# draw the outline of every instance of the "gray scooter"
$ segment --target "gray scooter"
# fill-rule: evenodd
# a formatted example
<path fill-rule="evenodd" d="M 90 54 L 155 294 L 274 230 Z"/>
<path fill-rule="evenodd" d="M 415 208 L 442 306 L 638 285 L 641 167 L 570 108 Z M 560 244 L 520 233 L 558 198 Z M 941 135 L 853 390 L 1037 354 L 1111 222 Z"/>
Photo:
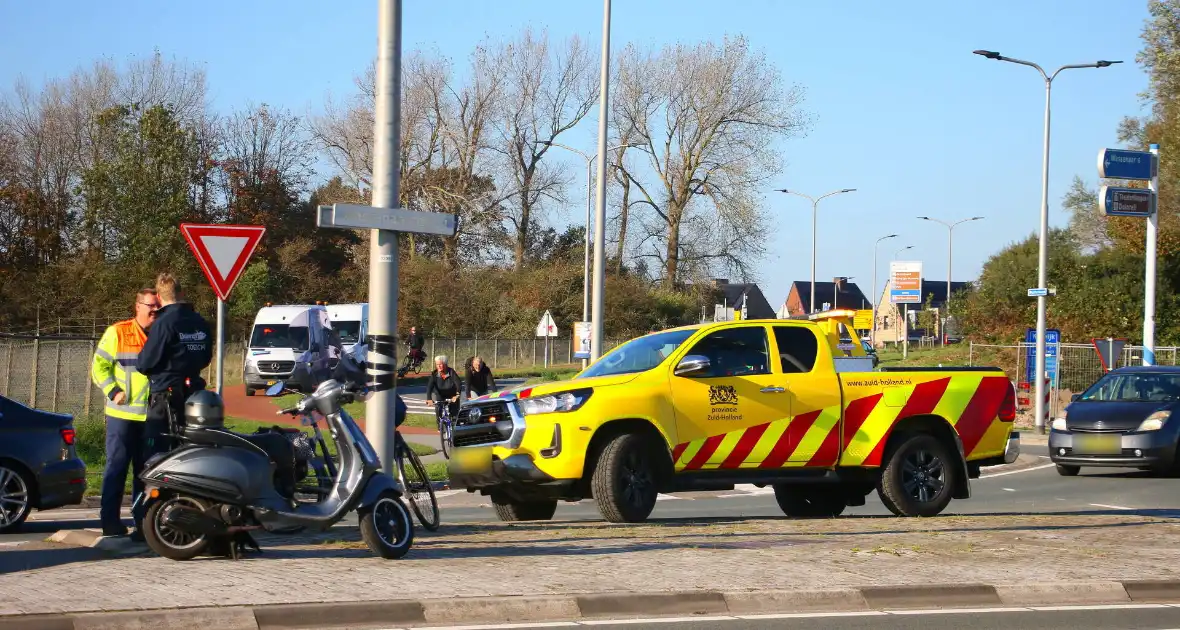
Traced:
<path fill-rule="evenodd" d="M 325 531 L 355 509 L 358 514 L 362 538 L 374 553 L 389 560 L 404 557 L 413 541 L 413 521 L 401 498 L 403 494 L 394 478 L 381 470 L 381 461 L 357 424 L 342 406 L 358 398 L 356 387 L 331 379 L 322 382 L 312 394 L 304 396 L 295 406 L 278 412 L 302 417 L 319 432 L 314 413 L 325 417 L 338 451 L 339 465 L 316 502 L 299 502 L 295 496 L 296 453 L 291 441 L 280 433 L 240 434 L 224 428 L 221 398 L 211 391 L 196 392 L 185 403 L 185 425 L 177 431 L 184 444 L 170 453 L 156 456 L 147 462 L 141 478 L 145 481 L 143 532 L 150 549 L 172 560 L 188 560 L 204 554 L 230 555 L 236 559 L 245 545 L 256 546 L 248 532 L 259 530 L 281 534 L 306 530 Z M 284 392 L 281 381 L 266 391 L 271 397 Z"/>

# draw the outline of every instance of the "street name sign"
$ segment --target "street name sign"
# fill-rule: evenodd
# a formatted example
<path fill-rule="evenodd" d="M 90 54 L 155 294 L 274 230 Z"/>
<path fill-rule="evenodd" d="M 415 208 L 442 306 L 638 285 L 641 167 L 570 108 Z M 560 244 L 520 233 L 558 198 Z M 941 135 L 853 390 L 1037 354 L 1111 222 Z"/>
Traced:
<path fill-rule="evenodd" d="M 536 328 L 536 337 L 558 337 L 558 331 L 550 311 L 546 310 Z"/>
<path fill-rule="evenodd" d="M 1158 165 L 1150 152 L 1106 148 L 1101 150 L 1098 155 L 1098 173 L 1100 178 L 1136 180 L 1150 180 L 1157 173 Z"/>
<path fill-rule="evenodd" d="M 1029 288 L 1028 291 L 1028 297 L 1035 297 L 1048 296 L 1050 291 L 1046 288 Z"/>
<path fill-rule="evenodd" d="M 922 263 L 918 261 L 891 261 L 890 266 L 890 302 L 896 304 L 920 304 L 922 300 Z"/>
<path fill-rule="evenodd" d="M 1100 361 L 1104 370 L 1108 372 L 1116 367 L 1118 363 L 1118 359 L 1122 352 L 1127 340 L 1125 339 L 1107 338 L 1103 339 L 1097 338 L 1093 338 L 1092 342 L 1099 355 Z"/>
<path fill-rule="evenodd" d="M 1102 215 L 1107 216 L 1148 217 L 1154 213 L 1156 196 L 1153 191 L 1146 189 L 1102 186 L 1099 193 L 1099 202 Z"/>
<path fill-rule="evenodd" d="M 245 269 L 247 263 L 265 232 L 265 226 L 198 224 L 185 223 L 180 225 L 182 233 L 205 276 L 220 300 L 227 300 L 232 289 Z"/>
<path fill-rule="evenodd" d="M 407 210 L 400 208 L 383 208 L 339 203 L 328 206 L 319 206 L 317 210 L 316 223 L 317 227 L 356 229 L 374 229 L 446 236 L 454 236 L 457 230 L 457 220 L 454 214 Z"/>

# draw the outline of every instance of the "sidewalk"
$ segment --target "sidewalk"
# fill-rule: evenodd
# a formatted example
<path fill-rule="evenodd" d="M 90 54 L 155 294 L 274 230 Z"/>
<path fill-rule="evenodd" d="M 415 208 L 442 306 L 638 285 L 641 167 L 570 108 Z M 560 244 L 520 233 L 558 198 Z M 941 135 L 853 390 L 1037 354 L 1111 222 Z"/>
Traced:
<path fill-rule="evenodd" d="M 363 545 L 355 527 L 337 527 L 322 536 L 258 537 L 266 553 L 243 560 L 201 559 L 181 564 L 145 554 L 88 562 L 70 561 L 67 547 L 42 543 L 31 549 L 0 548 L 0 553 L 59 554 L 59 563 L 40 561 L 45 568 L 0 575 L 0 629 L 8 615 L 351 602 L 369 603 L 330 607 L 332 624 L 363 625 L 342 615 L 351 610 L 380 610 L 383 625 L 531 620 L 586 615 L 588 610 L 673 615 L 681 604 L 713 613 L 741 607 L 781 611 L 820 601 L 827 607 L 875 605 L 869 598 L 887 593 L 928 606 L 981 605 L 992 603 L 1079 603 L 1078 592 L 1089 602 L 1130 601 L 1131 591 L 1161 593 L 1180 601 L 1180 513 L 1167 511 L 1123 512 L 1098 510 L 1060 515 L 949 516 L 929 519 L 845 518 L 831 520 L 745 519 L 675 519 L 630 526 L 583 522 L 463 525 L 446 522 L 437 534 L 417 529 L 414 547 L 405 560 L 389 561 L 374 558 Z M 262 622 L 268 611 L 286 610 L 287 623 L 325 627 L 311 608 L 306 615 L 289 609 L 223 608 L 215 614 L 250 616 L 244 627 L 274 627 Z M 1140 580 L 1173 580 L 1172 585 L 1136 586 Z M 237 628 L 236 622 L 222 621 L 209 626 Z"/>

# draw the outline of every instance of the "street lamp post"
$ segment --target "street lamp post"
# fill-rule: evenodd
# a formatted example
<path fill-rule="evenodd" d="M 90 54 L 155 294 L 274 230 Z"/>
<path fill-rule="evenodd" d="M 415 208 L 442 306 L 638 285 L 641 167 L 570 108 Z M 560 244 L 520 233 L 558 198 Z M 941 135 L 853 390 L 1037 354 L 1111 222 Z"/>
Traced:
<path fill-rule="evenodd" d="M 873 305 L 872 309 L 873 321 L 870 336 L 871 343 L 875 346 L 876 339 L 875 334 L 877 326 L 877 309 L 880 296 L 877 291 L 878 268 L 877 270 L 878 255 L 877 253 L 880 242 L 884 240 L 897 237 L 897 234 L 891 234 L 877 239 L 874 245 L 873 254 Z"/>
<path fill-rule="evenodd" d="M 951 297 L 952 279 L 952 273 L 953 231 L 954 227 L 962 223 L 980 220 L 985 217 L 977 216 L 959 220 L 952 223 L 922 215 L 919 219 L 938 223 L 948 228 L 948 269 L 945 304 L 948 318 L 950 317 L 949 306 Z M 946 345 L 945 329 L 942 338 L 942 345 Z"/>
<path fill-rule="evenodd" d="M 1038 288 L 1045 288 L 1047 284 L 1048 187 L 1050 144 L 1050 110 L 1052 82 L 1061 71 L 1069 69 L 1094 68 L 1104 68 L 1122 62 L 1102 60 L 1089 64 L 1074 64 L 1061 66 L 1050 75 L 1036 63 L 1002 56 L 997 51 L 977 50 L 973 53 L 990 59 L 1014 63 L 1031 67 L 1037 70 L 1044 80 L 1045 90 L 1042 184 L 1042 197 L 1040 221 L 1040 233 L 1038 257 Z M 1041 434 L 1045 433 L 1045 345 L 1047 296 L 1041 294 L 1037 299 L 1037 319 L 1035 375 L 1035 424 L 1037 432 Z"/>
<path fill-rule="evenodd" d="M 592 210 L 593 195 L 592 186 L 593 163 L 598 153 L 591 155 L 582 151 L 566 145 L 550 141 L 537 141 L 538 144 L 565 149 L 577 154 L 586 160 L 587 193 L 585 239 L 584 243 L 583 304 L 582 321 L 586 322 L 590 321 L 590 310 L 591 288 L 590 270 Z M 607 152 L 641 145 L 627 143 L 608 148 Z M 582 359 L 582 365 L 583 369 L 588 365 L 588 360 Z"/>
<path fill-rule="evenodd" d="M 908 318 L 908 303 L 904 304 L 903 319 L 903 359 L 908 358 L 909 319 Z M 909 245 L 896 250 L 893 256 L 892 260 L 896 260 L 900 254 L 902 252 L 913 248 L 915 246 Z"/>
<path fill-rule="evenodd" d="M 847 193 L 856 191 L 856 189 L 843 189 L 830 192 L 816 198 L 798 192 L 785 189 L 778 189 L 778 192 L 799 196 L 811 201 L 813 206 L 812 233 L 812 250 L 811 271 L 810 286 L 811 284 L 809 307 L 809 312 L 815 312 L 815 297 L 816 247 L 816 232 L 817 210 L 818 202 L 826 197 L 838 194 Z"/>

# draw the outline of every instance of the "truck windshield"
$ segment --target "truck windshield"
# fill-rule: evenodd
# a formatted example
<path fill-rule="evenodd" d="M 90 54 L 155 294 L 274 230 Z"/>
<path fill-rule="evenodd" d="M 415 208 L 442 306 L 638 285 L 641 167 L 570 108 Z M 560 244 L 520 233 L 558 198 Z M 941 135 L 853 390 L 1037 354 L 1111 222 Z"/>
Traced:
<path fill-rule="evenodd" d="M 361 323 L 360 321 L 332 321 L 332 327 L 339 337 L 342 344 L 353 344 L 358 343 L 359 339 Z"/>
<path fill-rule="evenodd" d="M 290 348 L 298 352 L 306 351 L 309 347 L 309 328 L 300 326 L 294 327 L 284 324 L 273 324 L 255 326 L 250 339 L 250 348 Z"/>
<path fill-rule="evenodd" d="M 644 372 L 658 366 L 695 332 L 693 329 L 669 331 L 646 336 L 629 341 L 606 354 L 597 362 L 578 377 L 585 378 Z"/>

